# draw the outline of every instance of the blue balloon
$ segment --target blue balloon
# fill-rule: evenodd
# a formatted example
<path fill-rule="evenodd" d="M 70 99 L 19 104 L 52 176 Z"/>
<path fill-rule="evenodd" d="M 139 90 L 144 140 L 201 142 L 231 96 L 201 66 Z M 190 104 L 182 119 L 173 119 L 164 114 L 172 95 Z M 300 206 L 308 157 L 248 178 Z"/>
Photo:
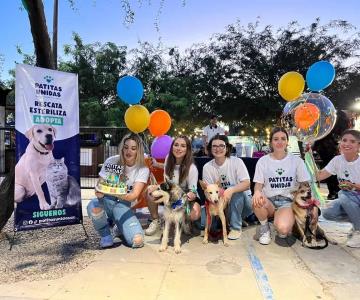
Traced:
<path fill-rule="evenodd" d="M 318 92 L 324 89 L 330 85 L 333 81 L 335 77 L 335 70 L 332 64 L 327 61 L 320 61 L 311 65 L 306 74 L 306 80 L 308 87 L 311 91 Z"/>
<path fill-rule="evenodd" d="M 117 84 L 117 93 L 120 99 L 124 102 L 130 104 L 135 104 L 139 103 L 143 96 L 144 91 L 143 86 L 141 82 L 138 78 L 131 76 L 125 76 L 121 78 L 120 78 Z"/>

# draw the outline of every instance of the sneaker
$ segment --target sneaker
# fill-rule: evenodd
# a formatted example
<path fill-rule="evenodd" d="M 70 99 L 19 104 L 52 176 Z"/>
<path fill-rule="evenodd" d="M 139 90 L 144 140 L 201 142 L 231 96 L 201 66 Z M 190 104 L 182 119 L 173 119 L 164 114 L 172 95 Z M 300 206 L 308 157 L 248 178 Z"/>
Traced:
<path fill-rule="evenodd" d="M 270 244 L 271 240 L 271 236 L 270 227 L 268 223 L 267 224 L 259 226 L 259 243 L 263 245 L 267 245 Z"/>
<path fill-rule="evenodd" d="M 231 240 L 236 240 L 240 238 L 241 234 L 241 230 L 230 230 L 229 234 L 228 235 L 228 239 Z"/>
<path fill-rule="evenodd" d="M 104 237 L 101 237 L 100 243 L 100 247 L 103 248 L 107 248 L 113 246 L 114 242 L 113 241 L 113 237 L 110 235 L 108 235 Z"/>
<path fill-rule="evenodd" d="M 360 248 L 360 231 L 356 230 L 358 231 L 353 231 L 353 233 L 352 235 L 348 240 L 346 244 L 346 246 L 353 248 Z"/>
<path fill-rule="evenodd" d="M 116 243 L 120 243 L 121 241 L 121 234 L 116 224 L 115 224 L 112 229 L 113 242 Z"/>
<path fill-rule="evenodd" d="M 154 219 L 150 224 L 148 228 L 145 231 L 145 235 L 149 236 L 154 235 L 159 229 L 160 231 L 161 225 L 160 219 Z"/>

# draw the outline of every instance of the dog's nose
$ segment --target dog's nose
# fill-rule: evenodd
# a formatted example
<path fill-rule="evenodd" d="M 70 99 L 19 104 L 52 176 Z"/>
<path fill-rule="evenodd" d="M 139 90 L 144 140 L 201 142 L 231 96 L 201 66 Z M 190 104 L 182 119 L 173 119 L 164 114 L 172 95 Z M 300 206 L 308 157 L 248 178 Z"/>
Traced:
<path fill-rule="evenodd" d="M 50 134 L 46 134 L 45 137 L 47 142 L 52 142 L 53 138 L 54 137 Z"/>

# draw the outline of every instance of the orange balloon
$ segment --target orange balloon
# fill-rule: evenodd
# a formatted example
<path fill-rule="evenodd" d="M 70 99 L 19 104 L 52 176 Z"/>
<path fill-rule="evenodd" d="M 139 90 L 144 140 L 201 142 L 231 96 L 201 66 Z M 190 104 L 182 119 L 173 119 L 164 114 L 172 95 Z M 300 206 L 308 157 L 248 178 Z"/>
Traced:
<path fill-rule="evenodd" d="M 301 129 L 307 129 L 314 125 L 317 120 L 318 120 L 320 116 L 320 112 L 319 108 L 315 105 L 311 103 L 304 103 L 296 108 L 294 118 L 296 126 Z"/>
<path fill-rule="evenodd" d="M 152 136 L 158 137 L 163 135 L 167 133 L 171 126 L 171 118 L 169 114 L 166 111 L 162 110 L 154 110 L 150 115 L 150 122 L 148 128 Z"/>

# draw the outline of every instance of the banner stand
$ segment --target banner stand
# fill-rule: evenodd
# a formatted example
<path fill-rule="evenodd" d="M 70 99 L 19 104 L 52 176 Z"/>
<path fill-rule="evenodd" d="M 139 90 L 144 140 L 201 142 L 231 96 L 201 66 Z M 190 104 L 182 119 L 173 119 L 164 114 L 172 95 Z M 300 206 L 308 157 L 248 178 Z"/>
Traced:
<path fill-rule="evenodd" d="M 14 230 L 13 232 L 13 236 L 11 237 L 6 233 L 5 232 L 5 237 L 8 239 L 9 243 L 9 251 L 11 251 L 13 246 L 15 243 L 15 238 L 17 231 Z M 85 238 L 85 242 L 88 238 L 89 240 L 89 236 L 87 232 L 83 223 L 84 222 L 79 223 L 81 224 L 84 232 Z M 74 225 L 76 225 L 75 223 Z"/>

